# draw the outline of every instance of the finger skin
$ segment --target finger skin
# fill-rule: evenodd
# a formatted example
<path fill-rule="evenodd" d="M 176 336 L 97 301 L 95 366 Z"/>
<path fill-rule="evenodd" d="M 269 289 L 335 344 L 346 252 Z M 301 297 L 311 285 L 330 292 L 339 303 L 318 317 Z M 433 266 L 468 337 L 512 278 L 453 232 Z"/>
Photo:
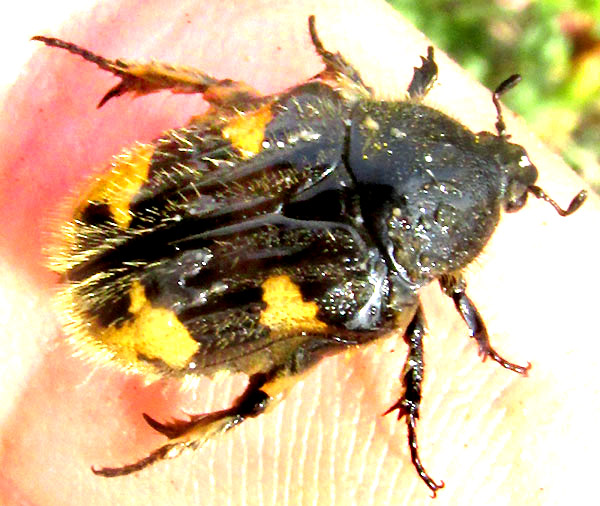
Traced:
<path fill-rule="evenodd" d="M 160 94 L 133 100 L 119 98 L 97 111 L 94 106 L 115 80 L 74 57 L 40 48 L 16 85 L 3 97 L 0 136 L 3 152 L 0 171 L 1 240 L 3 313 L 7 320 L 2 367 L 10 381 L 3 394 L 0 503 L 12 504 L 15 496 L 36 504 L 430 504 L 429 493 L 410 465 L 403 422 L 380 416 L 397 399 L 406 347 L 397 337 L 351 356 L 327 359 L 274 412 L 249 421 L 199 451 L 116 480 L 95 477 L 88 467 L 131 462 L 164 441 L 142 421 L 143 411 L 158 420 L 225 407 L 242 385 L 242 377 L 215 383 L 204 379 L 193 392 L 180 392 L 176 383 L 144 384 L 142 379 L 74 358 L 48 306 L 54 277 L 44 268 L 42 251 L 49 214 L 113 154 L 134 142 L 150 140 L 167 128 L 180 126 L 206 106 L 199 97 Z M 486 321 L 494 346 L 509 360 L 534 363 L 527 379 L 480 360 L 449 300 L 433 285 L 422 294 L 428 326 L 424 399 L 418 428 L 422 459 L 433 477 L 446 483 L 435 504 L 561 504 L 571 497 L 574 483 L 592 482 L 595 424 L 599 414 L 595 321 L 598 246 L 590 232 L 597 229 L 599 201 L 594 196 L 572 217 L 560 219 L 546 203 L 531 201 L 523 211 L 504 218 L 485 253 L 468 272 L 469 292 Z M 428 42 L 382 2 L 244 2 L 242 7 L 209 0 L 181 5 L 175 12 L 168 1 L 107 4 L 57 30 L 50 26 L 45 34 L 68 39 L 108 57 L 164 60 L 197 66 L 215 76 L 241 79 L 265 93 L 281 90 L 315 74 L 322 68 L 310 45 L 305 20 L 314 12 L 325 48 L 340 52 L 361 71 L 363 79 L 384 98 L 401 98 Z M 490 93 L 473 82 L 437 50 L 440 78 L 427 100 L 475 130 L 493 130 L 495 119 Z M 583 184 L 509 112 L 505 119 L 514 142 L 524 145 L 540 172 L 540 186 L 564 206 Z"/>

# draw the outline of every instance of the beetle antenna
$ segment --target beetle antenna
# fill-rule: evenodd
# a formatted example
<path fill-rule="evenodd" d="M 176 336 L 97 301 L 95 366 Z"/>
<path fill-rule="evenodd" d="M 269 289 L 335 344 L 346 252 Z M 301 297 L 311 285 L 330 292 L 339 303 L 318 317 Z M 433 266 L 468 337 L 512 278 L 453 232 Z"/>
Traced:
<path fill-rule="evenodd" d="M 580 191 L 571 201 L 567 209 L 565 211 L 539 187 L 531 184 L 527 189 L 529 192 L 537 198 L 545 201 L 552 205 L 559 215 L 564 217 L 570 215 L 580 208 L 587 197 L 587 191 L 585 190 Z"/>
<path fill-rule="evenodd" d="M 500 85 L 495 90 L 492 97 L 493 102 L 497 112 L 497 121 L 495 124 L 498 136 L 508 139 L 510 136 L 506 134 L 506 126 L 503 118 L 499 100 L 501 96 L 517 85 L 522 79 L 519 74 L 514 74 L 500 83 Z"/>

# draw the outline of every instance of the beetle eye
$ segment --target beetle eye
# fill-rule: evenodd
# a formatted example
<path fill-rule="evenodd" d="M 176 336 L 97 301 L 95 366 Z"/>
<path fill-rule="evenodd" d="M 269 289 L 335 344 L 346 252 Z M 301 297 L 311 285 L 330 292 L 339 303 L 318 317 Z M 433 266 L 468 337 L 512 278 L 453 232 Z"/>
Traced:
<path fill-rule="evenodd" d="M 520 195 L 516 197 L 512 200 L 508 200 L 505 205 L 506 212 L 515 212 L 519 210 L 526 204 L 527 198 L 527 190 Z"/>

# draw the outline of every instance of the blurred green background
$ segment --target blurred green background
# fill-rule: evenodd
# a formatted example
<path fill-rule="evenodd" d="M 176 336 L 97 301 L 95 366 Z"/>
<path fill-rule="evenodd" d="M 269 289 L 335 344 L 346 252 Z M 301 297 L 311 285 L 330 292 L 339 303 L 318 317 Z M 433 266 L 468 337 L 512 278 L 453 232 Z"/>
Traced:
<path fill-rule="evenodd" d="M 387 0 L 391 4 L 488 88 L 494 89 L 502 79 L 514 73 L 522 73 L 523 81 L 502 99 L 505 104 L 523 117 L 542 139 L 556 151 L 599 192 L 600 188 L 600 0 L 594 0 L 399 0 Z"/>

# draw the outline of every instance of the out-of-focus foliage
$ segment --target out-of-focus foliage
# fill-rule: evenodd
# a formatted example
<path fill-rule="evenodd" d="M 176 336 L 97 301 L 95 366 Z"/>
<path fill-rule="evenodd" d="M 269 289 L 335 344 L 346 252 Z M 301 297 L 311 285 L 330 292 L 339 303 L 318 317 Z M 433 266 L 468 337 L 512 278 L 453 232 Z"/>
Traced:
<path fill-rule="evenodd" d="M 600 1 L 594 0 L 389 0 L 391 4 L 480 81 L 492 89 L 504 78 L 514 73 L 522 73 L 523 81 L 502 99 L 509 107 L 521 114 L 543 140 L 561 153 L 596 189 L 600 189 Z"/>

